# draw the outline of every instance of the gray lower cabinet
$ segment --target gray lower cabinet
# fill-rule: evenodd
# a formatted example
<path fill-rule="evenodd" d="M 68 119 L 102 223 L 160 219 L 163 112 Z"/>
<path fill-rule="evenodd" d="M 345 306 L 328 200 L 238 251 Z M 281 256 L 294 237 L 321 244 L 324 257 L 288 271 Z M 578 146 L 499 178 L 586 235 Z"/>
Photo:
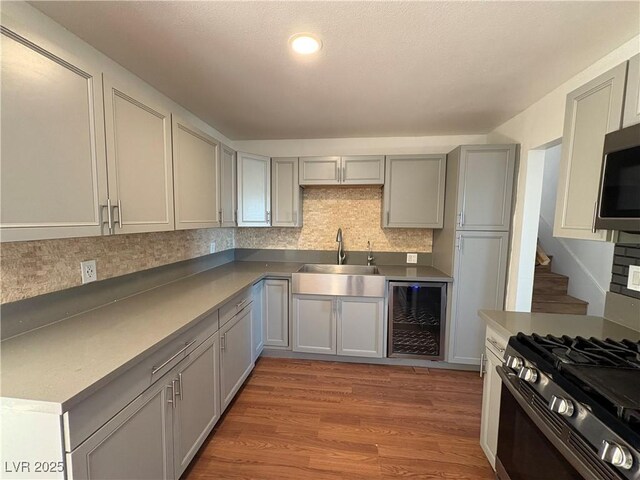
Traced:
<path fill-rule="evenodd" d="M 446 155 L 397 155 L 386 157 L 386 167 L 383 197 L 382 227 L 387 228 L 442 228 L 443 224 L 446 160 Z"/>
<path fill-rule="evenodd" d="M 271 347 L 289 347 L 289 281 L 282 279 L 265 279 L 263 296 L 264 300 L 264 326 L 265 332 L 264 345 Z"/>
<path fill-rule="evenodd" d="M 175 372 L 170 372 L 126 407 L 82 444 L 67 456 L 67 466 L 68 478 L 73 479 L 119 480 L 124 479 L 166 480 L 174 478 L 173 457 L 173 433 L 172 429 L 173 415 L 171 383 Z"/>
<path fill-rule="evenodd" d="M 220 358 L 220 379 L 222 411 L 226 409 L 253 368 L 252 341 L 252 303 L 251 303 L 231 318 L 220 330 L 221 353 Z"/>
<path fill-rule="evenodd" d="M 202 444 L 220 417 L 219 372 L 219 334 L 215 333 L 183 361 L 178 368 L 177 379 L 173 380 L 173 388 L 175 389 L 173 442 L 175 478 L 179 478 L 195 455 Z"/>
<path fill-rule="evenodd" d="M 253 303 L 252 322 L 252 357 L 253 363 L 259 357 L 263 350 L 265 342 L 266 334 L 265 296 L 264 295 L 264 280 L 253 285 L 252 292 Z"/>
<path fill-rule="evenodd" d="M 293 351 L 300 352 L 327 354 L 336 354 L 336 327 L 337 321 L 336 316 L 336 298 L 331 296 L 309 295 L 293 295 Z"/>
<path fill-rule="evenodd" d="M 272 159 L 272 173 L 271 177 L 272 185 L 272 220 L 271 225 L 275 227 L 302 227 L 302 199 L 301 190 L 299 184 L 298 161 L 298 157 L 277 157 Z"/>
<path fill-rule="evenodd" d="M 293 334 L 294 340 L 293 351 L 300 352 L 379 358 L 383 356 L 384 298 L 377 298 L 312 295 L 293 295 Z"/>
<path fill-rule="evenodd" d="M 508 250 L 509 232 L 483 232 L 466 231 L 457 233 L 457 251 L 454 262 L 454 283 L 449 340 L 448 362 L 479 365 L 484 343 L 484 326 L 476 314 L 479 309 L 499 310 L 503 308 L 505 293 L 505 274 Z"/>
<path fill-rule="evenodd" d="M 357 356 L 382 358 L 383 352 L 384 298 L 338 297 L 337 302 L 338 317 L 337 322 L 337 345 L 336 350 L 338 355 Z"/>
<path fill-rule="evenodd" d="M 134 400 L 72 452 L 67 455 L 68 479 L 91 479 L 110 480 L 133 479 L 174 479 L 181 475 L 220 417 L 218 370 L 219 346 L 218 333 L 215 333 L 160 379 Z"/>
<path fill-rule="evenodd" d="M 460 230 L 497 231 L 506 231 L 510 229 L 512 197 L 516 154 L 516 145 L 480 145 L 459 147 L 449 154 L 448 162 L 456 162 L 458 174 L 456 206 L 456 228 Z"/>
<path fill-rule="evenodd" d="M 640 53 L 629 59 L 628 70 L 625 98 L 623 117 L 623 128 L 640 122 Z"/>

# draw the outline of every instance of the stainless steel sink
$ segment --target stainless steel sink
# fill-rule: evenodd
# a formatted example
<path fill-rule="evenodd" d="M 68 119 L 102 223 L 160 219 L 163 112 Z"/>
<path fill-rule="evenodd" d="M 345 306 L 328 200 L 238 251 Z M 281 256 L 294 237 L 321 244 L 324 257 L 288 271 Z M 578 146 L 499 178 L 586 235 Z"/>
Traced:
<path fill-rule="evenodd" d="M 297 272 L 304 273 L 321 273 L 336 274 L 359 275 L 375 275 L 379 274 L 378 267 L 376 266 L 354 265 L 320 264 L 305 264 Z"/>
<path fill-rule="evenodd" d="M 308 264 L 302 266 L 297 272 L 292 274 L 292 294 L 299 294 L 328 295 L 343 296 L 374 297 L 385 297 L 385 277 L 380 275 L 377 266 L 352 265 Z"/>

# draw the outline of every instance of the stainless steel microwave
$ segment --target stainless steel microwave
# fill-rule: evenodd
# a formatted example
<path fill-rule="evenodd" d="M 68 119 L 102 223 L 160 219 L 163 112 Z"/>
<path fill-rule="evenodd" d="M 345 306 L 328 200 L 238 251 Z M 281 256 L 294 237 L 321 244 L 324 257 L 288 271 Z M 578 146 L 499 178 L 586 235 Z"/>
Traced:
<path fill-rule="evenodd" d="M 640 124 L 636 124 L 608 134 L 605 137 L 599 193 L 594 225 L 595 229 L 615 230 L 629 232 L 640 232 Z"/>

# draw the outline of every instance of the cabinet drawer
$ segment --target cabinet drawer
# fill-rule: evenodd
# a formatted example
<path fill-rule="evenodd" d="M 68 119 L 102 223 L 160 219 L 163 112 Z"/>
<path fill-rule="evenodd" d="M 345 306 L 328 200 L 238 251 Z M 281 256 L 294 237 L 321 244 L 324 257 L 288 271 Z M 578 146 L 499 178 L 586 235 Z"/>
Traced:
<path fill-rule="evenodd" d="M 230 320 L 252 300 L 252 292 L 251 288 L 247 288 L 219 308 L 219 324 L 221 328 L 224 325 Z"/>
<path fill-rule="evenodd" d="M 151 385 L 163 376 L 213 334 L 218 330 L 218 311 L 216 311 L 166 345 L 157 350 L 90 396 L 63 414 L 65 445 L 66 451 L 71 451 L 81 443 Z"/>
<path fill-rule="evenodd" d="M 504 355 L 508 341 L 508 338 L 503 337 L 503 336 L 489 326 L 487 326 L 486 331 L 485 343 L 487 350 L 491 352 L 501 360 L 503 360 Z"/>

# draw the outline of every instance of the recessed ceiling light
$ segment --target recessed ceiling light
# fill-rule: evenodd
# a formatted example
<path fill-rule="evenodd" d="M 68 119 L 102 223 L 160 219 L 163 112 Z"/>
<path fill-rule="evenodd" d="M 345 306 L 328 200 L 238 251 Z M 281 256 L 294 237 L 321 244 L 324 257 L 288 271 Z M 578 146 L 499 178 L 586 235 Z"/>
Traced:
<path fill-rule="evenodd" d="M 307 55 L 315 53 L 322 48 L 322 42 L 318 38 L 311 34 L 305 33 L 300 33 L 292 36 L 289 40 L 290 45 L 293 51 L 299 54 L 303 55 Z"/>

